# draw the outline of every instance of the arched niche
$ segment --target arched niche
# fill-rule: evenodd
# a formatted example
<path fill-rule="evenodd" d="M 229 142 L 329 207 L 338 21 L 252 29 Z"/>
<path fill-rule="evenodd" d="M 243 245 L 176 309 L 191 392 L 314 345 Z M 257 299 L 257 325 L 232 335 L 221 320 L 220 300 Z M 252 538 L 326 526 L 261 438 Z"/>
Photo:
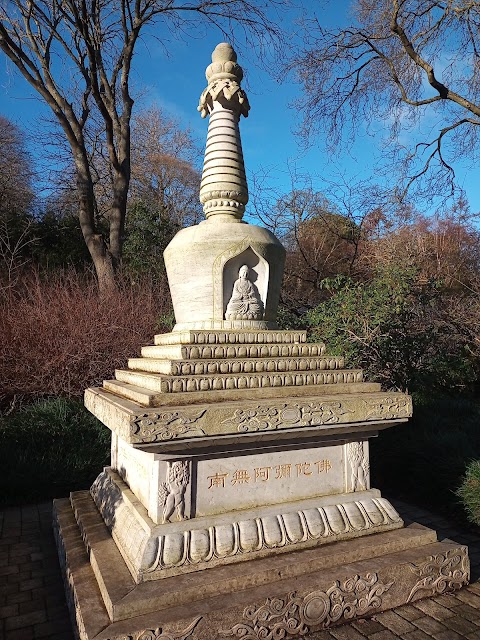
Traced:
<path fill-rule="evenodd" d="M 267 300 L 269 276 L 269 266 L 267 261 L 250 246 L 249 246 L 238 254 L 232 257 L 226 261 L 223 268 L 222 287 L 222 318 L 225 318 L 226 308 L 231 297 L 235 281 L 239 278 L 239 274 L 240 268 L 244 265 L 248 266 L 249 270 L 249 279 L 257 289 L 263 304 L 263 309 L 265 310 Z"/>

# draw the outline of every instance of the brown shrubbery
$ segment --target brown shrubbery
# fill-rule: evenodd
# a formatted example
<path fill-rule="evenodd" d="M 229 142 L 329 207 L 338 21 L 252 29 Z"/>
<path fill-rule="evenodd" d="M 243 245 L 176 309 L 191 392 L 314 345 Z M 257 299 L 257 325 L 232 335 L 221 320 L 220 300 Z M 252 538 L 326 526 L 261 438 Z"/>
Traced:
<path fill-rule="evenodd" d="M 4 408 L 17 399 L 23 402 L 51 395 L 80 396 L 86 387 L 98 384 L 104 379 L 112 378 L 115 368 L 125 368 L 127 358 L 137 355 L 140 346 L 151 343 L 154 334 L 166 330 L 171 306 L 166 280 L 154 286 L 146 281 L 136 284 L 120 283 L 118 290 L 100 296 L 93 277 L 80 275 L 72 271 L 51 275 L 47 279 L 31 273 L 0 299 L 0 361 L 1 383 L 0 400 Z"/>

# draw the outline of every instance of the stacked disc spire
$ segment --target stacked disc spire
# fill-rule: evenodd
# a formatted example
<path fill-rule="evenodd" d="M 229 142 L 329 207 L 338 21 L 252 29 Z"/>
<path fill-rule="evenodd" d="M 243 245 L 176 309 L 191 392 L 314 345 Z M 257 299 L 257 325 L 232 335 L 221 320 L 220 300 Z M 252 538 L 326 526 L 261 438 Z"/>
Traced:
<path fill-rule="evenodd" d="M 241 220 L 248 200 L 248 191 L 239 128 L 239 119 L 241 115 L 247 118 L 250 107 L 247 96 L 240 85 L 243 75 L 243 70 L 237 63 L 236 53 L 228 43 L 221 43 L 215 49 L 212 55 L 212 63 L 207 67 L 206 74 L 208 85 L 201 96 L 198 109 L 203 117 L 210 116 L 200 194 L 200 198 L 206 218 L 219 215 L 231 219 Z"/>

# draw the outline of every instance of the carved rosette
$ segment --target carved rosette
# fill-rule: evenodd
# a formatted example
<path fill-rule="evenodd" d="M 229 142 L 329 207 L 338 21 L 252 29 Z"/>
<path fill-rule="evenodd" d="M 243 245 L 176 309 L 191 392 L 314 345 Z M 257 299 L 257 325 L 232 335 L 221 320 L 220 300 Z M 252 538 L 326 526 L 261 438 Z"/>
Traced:
<path fill-rule="evenodd" d="M 357 575 L 343 582 L 337 581 L 326 591 L 314 591 L 304 596 L 299 596 L 293 591 L 284 598 L 268 598 L 264 605 L 246 607 L 243 614 L 243 621 L 229 629 L 220 631 L 221 635 L 252 640 L 260 640 L 301 636 L 318 629 L 325 629 L 342 618 L 348 620 L 381 609 L 383 595 L 395 582 L 382 583 L 375 572 L 362 577 Z"/>
<path fill-rule="evenodd" d="M 203 117 L 210 116 L 200 194 L 200 201 L 203 205 L 205 217 L 222 214 L 241 221 L 248 198 L 248 191 L 238 122 L 241 115 L 247 117 L 250 108 L 247 97 L 240 85 L 244 72 L 237 63 L 236 53 L 228 43 L 220 43 L 215 49 L 212 55 L 212 63 L 206 70 L 208 85 L 201 96 L 198 109 Z"/>

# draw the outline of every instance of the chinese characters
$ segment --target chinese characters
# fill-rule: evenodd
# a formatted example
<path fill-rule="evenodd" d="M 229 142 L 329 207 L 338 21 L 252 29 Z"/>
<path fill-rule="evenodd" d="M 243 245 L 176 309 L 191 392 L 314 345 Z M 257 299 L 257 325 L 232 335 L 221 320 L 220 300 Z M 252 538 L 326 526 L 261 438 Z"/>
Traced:
<path fill-rule="evenodd" d="M 322 474 L 327 474 L 332 468 L 331 460 L 324 459 L 313 462 L 300 462 L 295 464 L 287 463 L 270 466 L 254 467 L 251 469 L 238 469 L 232 474 L 226 473 L 216 473 L 207 477 L 208 483 L 208 489 L 221 489 L 226 487 L 226 482 L 228 482 L 233 486 L 261 483 L 267 483 L 282 480 L 289 480 L 293 481 L 297 478 L 316 477 Z"/>

